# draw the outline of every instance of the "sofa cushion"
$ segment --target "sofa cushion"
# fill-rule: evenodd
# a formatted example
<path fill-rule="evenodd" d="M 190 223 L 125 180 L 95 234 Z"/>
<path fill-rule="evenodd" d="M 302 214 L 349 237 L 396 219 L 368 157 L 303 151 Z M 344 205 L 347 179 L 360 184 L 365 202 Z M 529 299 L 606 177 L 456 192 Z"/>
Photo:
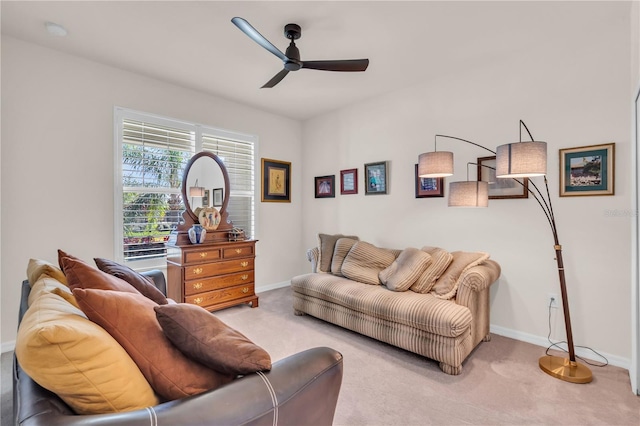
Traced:
<path fill-rule="evenodd" d="M 358 236 L 347 236 L 340 234 L 332 234 L 334 235 L 318 233 L 318 238 L 319 256 L 318 261 L 318 272 L 331 272 L 331 264 L 335 246 L 337 240 L 341 238 L 348 238 L 358 240 Z"/>
<path fill-rule="evenodd" d="M 245 375 L 258 371 L 271 369 L 271 359 L 268 353 L 241 333 L 230 327 L 205 309 L 199 306 L 185 303 L 155 306 L 156 316 L 166 336 L 182 353 L 206 366 L 224 374 L 237 375 Z"/>
<path fill-rule="evenodd" d="M 436 282 L 431 292 L 436 297 L 442 299 L 450 299 L 454 297 L 457 290 L 461 275 L 466 271 L 472 267 L 481 264 L 489 258 L 489 254 L 482 252 L 469 252 L 457 251 L 452 253 L 453 259 L 450 265 L 441 277 Z"/>
<path fill-rule="evenodd" d="M 66 278 L 64 274 L 61 269 L 57 266 L 51 263 L 44 260 L 38 259 L 30 259 L 28 263 L 27 270 L 27 278 L 30 284 L 32 285 L 39 279 L 42 274 L 46 274 L 49 276 L 66 285 Z"/>
<path fill-rule="evenodd" d="M 444 249 L 436 247 L 423 247 L 421 250 L 431 255 L 431 262 L 429 265 L 416 281 L 410 288 L 412 291 L 425 294 L 430 292 L 437 280 L 449 266 L 453 259 L 453 255 Z"/>
<path fill-rule="evenodd" d="M 167 300 L 163 293 L 154 285 L 152 279 L 144 276 L 125 265 L 123 265 L 111 260 L 102 258 L 94 258 L 96 265 L 100 270 L 123 280 L 131 285 L 143 295 L 148 298 L 159 304 L 167 304 Z"/>
<path fill-rule="evenodd" d="M 380 272 L 392 264 L 396 257 L 391 250 L 383 248 L 379 248 L 367 242 L 359 241 L 351 248 L 344 261 L 342 267 L 342 274 L 349 279 L 368 284 L 376 285 L 381 284 L 379 277 Z"/>
<path fill-rule="evenodd" d="M 101 271 L 98 269 L 89 265 L 80 259 L 69 257 L 62 257 L 62 261 L 68 284 L 70 289 L 81 288 L 90 289 L 113 290 L 141 294 L 133 286 L 121 279 Z"/>
<path fill-rule="evenodd" d="M 399 256 L 395 259 L 391 265 L 380 272 L 379 277 L 380 281 L 388 288 L 393 291 L 407 291 L 419 276 L 420 277 L 431 261 L 431 256 L 427 253 L 416 248 L 407 248 L 401 252 Z"/>
<path fill-rule="evenodd" d="M 119 342 L 131 357 L 157 394 L 167 400 L 175 400 L 216 388 L 232 380 L 234 376 L 221 374 L 187 358 L 166 338 L 156 318 L 154 307 L 159 305 L 137 292 L 135 293 L 75 288 L 73 293 L 80 306 L 88 318 L 100 325 Z"/>
<path fill-rule="evenodd" d="M 296 293 L 333 303 L 369 316 L 419 329 L 428 332 L 447 337 L 456 337 L 470 332 L 472 317 L 469 309 L 450 300 L 440 300 L 429 294 L 419 294 L 411 291 L 399 292 L 391 291 L 383 286 L 373 286 L 329 274 L 311 273 L 294 277 L 291 281 L 291 287 Z"/>
<path fill-rule="evenodd" d="M 341 271 L 344 260 L 350 250 L 353 246 L 358 240 L 350 238 L 341 238 L 336 241 L 331 263 L 331 273 L 338 276 L 343 276 Z"/>
<path fill-rule="evenodd" d="M 31 284 L 31 290 L 28 297 L 28 307 L 39 297 L 44 293 L 52 293 L 56 289 L 70 293 L 71 291 L 67 286 L 63 284 L 59 281 L 53 278 L 45 274 L 40 276 L 38 280 Z"/>
<path fill-rule="evenodd" d="M 103 328 L 87 319 L 83 312 L 58 296 L 52 293 L 45 292 L 33 302 L 25 314 L 18 330 L 15 350 L 18 361 L 27 374 L 43 387 L 56 394 L 78 414 L 96 414 L 135 410 L 158 404 L 158 400 L 149 384 L 126 351 Z"/>

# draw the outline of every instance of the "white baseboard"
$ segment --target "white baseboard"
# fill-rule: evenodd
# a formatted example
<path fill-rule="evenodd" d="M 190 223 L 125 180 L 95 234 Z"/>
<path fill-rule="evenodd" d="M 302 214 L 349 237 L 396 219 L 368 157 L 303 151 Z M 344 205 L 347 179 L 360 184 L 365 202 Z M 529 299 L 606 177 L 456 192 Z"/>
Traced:
<path fill-rule="evenodd" d="M 547 348 L 549 343 L 546 337 L 542 337 L 499 326 L 490 325 L 490 332 L 495 334 Z M 631 363 L 629 359 L 599 351 L 598 351 L 602 356 L 606 357 L 610 365 L 620 367 L 629 370 Z M 604 362 L 596 355 L 591 351 L 581 348 L 575 348 L 575 352 L 577 356 L 597 362 Z"/>
<path fill-rule="evenodd" d="M 255 289 L 256 293 L 258 293 L 276 289 L 290 286 L 290 282 L 288 279 L 287 281 L 260 286 Z"/>
<path fill-rule="evenodd" d="M 13 341 L 7 342 L 3 342 L 1 345 L 1 353 L 4 353 L 14 351 L 15 347 L 15 340 Z"/>

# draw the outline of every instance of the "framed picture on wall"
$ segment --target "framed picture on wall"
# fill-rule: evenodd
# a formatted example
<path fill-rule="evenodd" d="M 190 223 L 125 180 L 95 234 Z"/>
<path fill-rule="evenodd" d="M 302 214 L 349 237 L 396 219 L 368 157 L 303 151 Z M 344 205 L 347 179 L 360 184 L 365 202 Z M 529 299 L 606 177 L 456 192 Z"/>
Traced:
<path fill-rule="evenodd" d="M 444 197 L 444 178 L 422 178 L 418 176 L 418 164 L 415 164 L 415 198 L 440 197 Z"/>
<path fill-rule="evenodd" d="M 528 198 L 529 193 L 528 188 L 528 178 L 496 178 L 496 156 L 490 156 L 488 157 L 482 157 L 477 159 L 477 167 L 478 181 L 484 181 L 488 182 L 489 195 L 488 199 L 501 199 L 524 198 Z"/>
<path fill-rule="evenodd" d="M 315 177 L 315 198 L 335 198 L 335 175 L 329 175 L 325 176 Z"/>
<path fill-rule="evenodd" d="M 222 206 L 224 197 L 224 188 L 214 188 L 212 191 L 213 207 L 218 207 Z"/>
<path fill-rule="evenodd" d="M 358 194 L 358 169 L 347 169 L 340 171 L 341 195 Z"/>
<path fill-rule="evenodd" d="M 559 165 L 560 179 L 560 196 L 614 195 L 615 158 L 615 143 L 606 143 L 608 144 L 586 146 L 573 148 L 559 149 L 560 159 Z"/>
<path fill-rule="evenodd" d="M 262 158 L 261 163 L 262 174 L 261 177 L 261 202 L 291 202 L 290 188 L 291 186 L 291 163 L 277 160 Z"/>
<path fill-rule="evenodd" d="M 210 203 L 210 191 L 208 190 L 204 190 L 204 194 L 202 198 L 202 206 L 205 207 L 209 207 Z"/>
<path fill-rule="evenodd" d="M 365 195 L 382 194 L 388 194 L 387 164 L 387 161 L 365 164 Z"/>

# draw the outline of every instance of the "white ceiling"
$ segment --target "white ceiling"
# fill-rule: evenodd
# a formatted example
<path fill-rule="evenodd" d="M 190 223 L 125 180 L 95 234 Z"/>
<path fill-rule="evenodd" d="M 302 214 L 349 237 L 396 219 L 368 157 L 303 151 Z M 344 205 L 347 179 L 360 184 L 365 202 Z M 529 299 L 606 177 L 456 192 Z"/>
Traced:
<path fill-rule="evenodd" d="M 630 8 L 629 3 L 573 2 L 393 1 L 256 1 L 100 1 L 35 2 L 2 0 L 1 5 L 1 33 L 41 45 L 235 101 L 296 119 L 302 120 L 385 93 L 413 86 L 430 79 L 511 56 L 530 55 L 543 62 L 546 48 L 562 43 L 568 48 L 589 40 L 594 30 L 610 19 L 620 19 L 620 7 Z M 302 28 L 302 38 L 296 42 L 303 60 L 370 58 L 369 69 L 362 73 L 338 73 L 304 69 L 290 74 L 272 90 L 259 88 L 282 68 L 281 61 L 251 40 L 229 21 L 235 16 L 243 17 L 283 52 L 289 44 L 283 33 L 284 24 L 297 22 Z M 67 38 L 48 35 L 44 26 L 45 20 L 61 24 L 68 30 Z"/>

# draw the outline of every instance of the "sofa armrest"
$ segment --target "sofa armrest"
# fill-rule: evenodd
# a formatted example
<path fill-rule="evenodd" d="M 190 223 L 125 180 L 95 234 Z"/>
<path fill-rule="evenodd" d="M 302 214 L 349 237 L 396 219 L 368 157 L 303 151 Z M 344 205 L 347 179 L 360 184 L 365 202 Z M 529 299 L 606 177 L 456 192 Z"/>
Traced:
<path fill-rule="evenodd" d="M 154 285 L 166 296 L 167 294 L 166 283 L 166 279 L 164 274 L 161 270 L 157 269 L 153 269 L 148 271 L 142 272 L 142 275 L 146 276 L 152 279 Z"/>
<path fill-rule="evenodd" d="M 315 247 L 308 250 L 307 251 L 307 258 L 311 263 L 312 273 L 315 273 L 319 271 L 317 271 L 319 256 L 319 247 Z"/>
<path fill-rule="evenodd" d="M 455 300 L 457 304 L 465 306 L 471 311 L 472 317 L 472 331 L 473 346 L 477 345 L 480 341 L 489 339 L 490 316 L 489 295 L 489 287 L 500 277 L 501 269 L 498 263 L 490 259 L 482 264 L 473 267 L 464 272 L 459 279 L 460 281 Z"/>
<path fill-rule="evenodd" d="M 57 426 L 98 425 L 126 426 L 145 425 L 252 425 L 297 424 L 332 425 L 342 379 L 343 370 L 342 355 L 333 349 L 320 347 L 304 351 L 275 362 L 270 372 L 261 372 L 244 376 L 220 388 L 190 397 L 164 403 L 146 409 L 120 413 L 96 415 L 76 415 L 55 395 L 39 386 L 22 370 L 14 359 L 17 384 L 17 399 L 13 401 L 17 406 L 16 424 Z"/>

